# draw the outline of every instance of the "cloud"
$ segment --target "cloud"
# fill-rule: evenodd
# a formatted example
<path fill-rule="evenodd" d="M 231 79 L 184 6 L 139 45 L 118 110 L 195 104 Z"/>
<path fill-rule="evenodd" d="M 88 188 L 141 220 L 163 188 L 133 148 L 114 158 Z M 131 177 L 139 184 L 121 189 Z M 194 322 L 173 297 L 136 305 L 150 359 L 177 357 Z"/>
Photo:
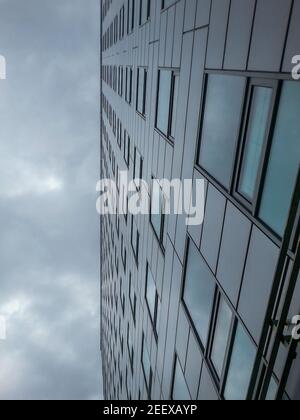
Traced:
<path fill-rule="evenodd" d="M 101 399 L 100 323 L 99 246 L 99 222 L 95 207 L 96 198 L 95 187 L 99 171 L 99 4 L 98 0 L 54 0 L 50 2 L 10 0 L 2 0 L 0 19 L 0 52 L 7 60 L 7 81 L 0 81 L 0 217 L 2 221 L 0 240 L 0 314 L 7 319 L 7 340 L 0 343 L 0 399 Z"/>
<path fill-rule="evenodd" d="M 12 160 L 7 159 L 3 164 L 1 169 L 0 190 L 0 197 L 7 198 L 14 198 L 27 195 L 41 195 L 61 191 L 64 186 L 63 180 L 56 175 L 51 173 L 52 170 L 36 167 L 29 161 L 13 158 Z"/>

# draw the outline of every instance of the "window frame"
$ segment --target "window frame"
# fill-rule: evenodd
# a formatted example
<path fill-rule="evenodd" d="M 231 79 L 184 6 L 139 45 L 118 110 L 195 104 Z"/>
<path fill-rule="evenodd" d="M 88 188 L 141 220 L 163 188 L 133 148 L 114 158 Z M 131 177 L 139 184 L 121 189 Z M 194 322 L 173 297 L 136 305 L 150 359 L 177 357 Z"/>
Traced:
<path fill-rule="evenodd" d="M 146 270 L 145 293 L 144 296 L 146 304 L 146 305 L 150 319 L 154 334 L 156 340 L 157 342 L 158 336 L 157 326 L 159 310 L 158 312 L 159 306 L 159 295 L 158 295 L 156 283 L 149 264 L 147 261 Z M 152 316 L 147 297 L 147 287 L 148 285 L 149 271 L 153 279 L 153 281 L 155 285 L 155 301 L 154 316 Z"/>
<path fill-rule="evenodd" d="M 163 209 L 165 206 L 165 197 L 162 189 L 160 184 L 159 184 L 157 179 L 153 176 L 152 177 L 151 191 L 150 202 L 150 212 L 149 217 L 151 226 L 155 236 L 164 254 L 164 248 L 165 250 L 164 243 L 165 225 L 166 219 L 166 215 L 163 211 L 160 215 L 161 217 L 161 225 L 160 234 L 157 233 L 152 220 L 152 205 L 153 199 L 152 201 L 153 195 L 153 182 L 157 182 L 160 188 L 160 191 L 162 195 L 164 202 L 164 204 Z"/>
<path fill-rule="evenodd" d="M 209 321 L 208 326 L 208 331 L 207 336 L 206 343 L 203 343 L 201 338 L 198 332 L 191 314 L 189 309 L 185 301 L 184 296 L 186 287 L 188 263 L 189 251 L 191 244 L 196 247 L 199 253 L 199 256 L 201 256 L 206 264 L 205 260 L 200 252 L 198 248 L 190 236 L 188 234 L 188 240 L 187 238 L 184 260 L 184 264 L 182 284 L 181 297 L 181 301 L 190 324 L 193 331 L 201 349 L 203 354 L 207 354 L 210 347 L 211 333 L 216 311 L 216 304 L 218 296 L 218 290 L 219 288 L 216 282 L 214 288 L 214 293 L 212 307 Z M 207 268 L 211 271 L 209 267 Z M 215 277 L 213 273 L 211 274 Z"/>
<path fill-rule="evenodd" d="M 239 324 L 243 328 L 251 342 L 257 347 L 254 339 L 249 332 L 237 310 L 232 304 L 221 288 L 216 278 L 215 279 L 215 293 L 211 315 L 209 326 L 207 342 L 204 348 L 204 346 L 195 327 L 193 320 L 184 301 L 184 294 L 186 279 L 186 275 L 188 256 L 189 245 L 191 242 L 198 248 L 189 234 L 187 236 L 185 247 L 184 262 L 182 276 L 180 300 L 188 320 L 189 325 L 196 338 L 203 359 L 209 368 L 214 386 L 222 399 L 224 399 L 224 393 L 234 347 L 237 329 Z M 212 347 L 214 342 L 221 298 L 225 301 L 232 313 L 232 318 L 224 361 L 222 374 L 220 379 L 215 369 L 211 357 Z M 265 361 L 263 357 L 261 361 Z"/>
<path fill-rule="evenodd" d="M 234 70 L 214 70 L 208 69 L 204 71 L 203 82 L 203 86 L 201 98 L 200 116 L 199 120 L 196 151 L 195 155 L 194 166 L 198 171 L 204 177 L 231 202 L 257 227 L 274 243 L 280 247 L 282 242 L 282 238 L 278 236 L 275 232 L 258 217 L 259 209 L 262 197 L 264 182 L 267 170 L 268 160 L 268 153 L 272 145 L 273 135 L 276 123 L 280 101 L 283 82 L 288 81 L 295 82 L 289 73 L 254 72 Z M 246 78 L 248 82 L 247 87 L 245 92 L 244 105 L 241 122 L 240 133 L 237 143 L 234 162 L 230 189 L 228 190 L 201 166 L 198 161 L 199 159 L 201 144 L 201 137 L 206 98 L 207 82 L 209 75 L 225 75 L 223 74 L 234 76 L 242 76 Z M 253 207 L 253 211 L 249 210 L 249 205 L 239 198 L 235 192 L 236 180 L 236 175 L 239 163 L 241 146 L 244 123 L 242 120 L 244 117 L 247 104 L 249 81 L 254 80 L 266 80 L 268 83 L 273 81 L 278 84 L 276 88 L 276 96 L 274 102 L 273 115 L 271 119 L 271 123 L 268 143 L 266 146 L 266 153 L 264 161 L 262 165 L 261 184 L 258 191 L 257 203 Z M 288 255 L 293 261 L 295 257 L 292 245 L 288 251 Z"/>
<path fill-rule="evenodd" d="M 175 84 L 176 78 L 180 79 L 180 70 L 177 68 L 167 68 L 161 67 L 158 69 L 157 86 L 156 94 L 155 123 L 155 129 L 161 136 L 167 140 L 173 145 L 176 138 L 172 136 L 172 127 L 174 108 L 175 103 L 174 99 L 174 94 Z M 171 79 L 170 92 L 168 116 L 168 120 L 167 124 L 168 126 L 167 133 L 162 132 L 157 125 L 158 113 L 158 109 L 160 89 L 160 75 L 161 71 L 167 71 L 171 72 Z"/>
<path fill-rule="evenodd" d="M 138 186 L 135 182 L 136 179 L 138 179 L 142 180 L 143 176 L 143 172 L 144 160 L 142 155 L 139 150 L 137 146 L 135 146 L 134 149 L 134 156 L 133 175 L 133 181 L 136 187 L 137 191 L 140 191 L 140 186 Z M 138 174 L 136 173 L 137 167 L 137 160 L 138 156 L 140 161 L 139 165 L 140 173 Z"/>
<path fill-rule="evenodd" d="M 277 114 L 276 103 L 278 98 L 279 80 L 260 78 L 254 78 L 256 77 L 248 79 L 246 98 L 244 117 L 244 121 L 242 123 L 242 129 L 240 137 L 238 141 L 238 149 L 236 155 L 236 161 L 233 170 L 233 195 L 245 208 L 249 210 L 254 217 L 256 216 L 259 209 L 259 198 L 264 169 L 265 165 L 267 165 L 267 157 L 271 141 L 272 143 L 272 127 Z M 243 168 L 245 163 L 245 151 L 247 144 L 247 138 L 252 106 L 253 92 L 256 87 L 271 88 L 272 90 L 272 97 L 267 122 L 266 132 L 264 136 L 263 145 L 258 170 L 253 200 L 251 203 L 239 190 L 239 185 Z"/>
<path fill-rule="evenodd" d="M 153 374 L 151 364 L 151 360 L 149 352 L 147 348 L 145 336 L 144 332 L 143 332 L 142 336 L 142 340 L 141 359 L 141 364 L 144 378 L 146 389 L 148 396 L 149 400 L 151 398 L 152 384 L 153 378 Z M 148 382 L 145 371 L 143 360 L 144 351 L 146 351 L 149 359 L 150 368 L 149 383 Z"/>
<path fill-rule="evenodd" d="M 131 217 L 131 246 L 133 251 L 134 259 L 136 263 L 136 265 L 138 268 L 139 256 L 140 238 L 140 234 L 136 223 L 133 214 Z M 137 245 L 136 250 L 135 250 L 133 242 L 133 232 L 134 224 L 137 234 Z"/>
<path fill-rule="evenodd" d="M 137 114 L 141 116 L 144 119 L 146 119 L 146 100 L 147 92 L 148 72 L 148 68 L 144 66 L 139 66 L 138 68 L 137 66 L 137 70 L 136 91 L 136 110 Z M 143 96 L 143 102 L 142 100 L 143 106 L 142 104 L 143 109 L 141 111 L 139 108 L 139 102 L 140 94 L 139 89 L 140 75 L 140 71 L 144 71 L 143 90 L 142 94 Z"/>
<path fill-rule="evenodd" d="M 134 325 L 136 322 L 136 310 L 137 298 L 133 285 L 132 274 L 130 271 L 129 278 L 129 300 L 132 314 Z M 133 302 L 132 299 L 132 292 L 133 294 Z"/>
<path fill-rule="evenodd" d="M 174 399 L 174 391 L 175 387 L 176 371 L 178 364 L 180 369 L 183 375 L 183 379 L 184 379 L 187 390 L 190 396 L 190 400 L 192 400 L 192 398 L 187 384 L 186 379 L 184 375 L 184 370 L 181 365 L 180 360 L 176 352 L 175 351 L 174 363 L 173 361 L 172 378 L 171 389 L 170 396 L 170 400 L 173 401 L 177 401 L 175 400 Z"/>

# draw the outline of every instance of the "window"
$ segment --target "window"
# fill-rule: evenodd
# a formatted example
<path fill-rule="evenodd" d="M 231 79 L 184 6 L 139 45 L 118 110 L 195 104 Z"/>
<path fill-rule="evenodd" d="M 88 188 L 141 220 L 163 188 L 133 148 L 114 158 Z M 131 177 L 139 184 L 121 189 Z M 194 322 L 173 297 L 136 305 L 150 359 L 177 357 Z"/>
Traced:
<path fill-rule="evenodd" d="M 284 82 L 279 107 L 277 118 L 267 169 L 266 176 L 263 188 L 261 204 L 259 215 L 260 219 L 268 225 L 278 236 L 283 236 L 284 231 L 288 216 L 296 180 L 299 168 L 300 156 L 299 138 L 300 128 L 299 110 L 300 96 L 300 85 L 296 82 Z"/>
<path fill-rule="evenodd" d="M 120 299 L 122 310 L 123 316 L 124 318 L 125 308 L 125 296 L 123 292 L 123 282 L 121 277 L 120 279 Z"/>
<path fill-rule="evenodd" d="M 125 99 L 128 104 L 131 104 L 132 100 L 132 83 L 133 71 L 131 67 L 126 67 L 126 78 L 125 95 Z"/>
<path fill-rule="evenodd" d="M 159 315 L 159 299 L 157 291 L 155 282 L 153 276 L 149 267 L 149 265 L 147 265 L 146 282 L 146 286 L 145 297 L 149 313 L 154 331 L 156 334 L 157 332 L 158 321 Z"/>
<path fill-rule="evenodd" d="M 127 34 L 129 34 L 133 31 L 134 27 L 135 17 L 135 0 L 128 0 L 127 7 Z"/>
<path fill-rule="evenodd" d="M 121 41 L 124 37 L 124 25 L 125 11 L 125 7 L 123 6 L 120 11 L 120 15 L 119 22 L 120 26 L 119 31 L 119 38 Z"/>
<path fill-rule="evenodd" d="M 146 112 L 145 113 L 146 107 L 146 97 L 147 77 L 147 70 L 144 68 L 138 68 L 137 73 L 137 101 L 136 108 L 137 112 L 143 116 L 145 116 Z"/>
<path fill-rule="evenodd" d="M 118 73 L 118 92 L 119 96 L 123 97 L 123 71 L 124 71 L 122 66 L 119 66 Z"/>
<path fill-rule="evenodd" d="M 166 8 L 172 5 L 175 1 L 176 0 L 162 0 L 162 9 Z"/>
<path fill-rule="evenodd" d="M 133 342 L 130 330 L 130 327 L 128 323 L 127 334 L 127 342 L 128 352 L 130 363 L 131 369 L 133 373 L 133 367 L 134 355 L 134 351 Z"/>
<path fill-rule="evenodd" d="M 164 229 L 164 223 L 165 215 L 164 216 L 165 209 L 165 198 L 161 187 L 156 179 L 153 179 L 151 199 L 151 205 L 150 220 L 158 240 L 161 244 L 163 243 Z"/>
<path fill-rule="evenodd" d="M 142 344 L 142 367 L 146 386 L 149 399 L 151 395 L 152 377 L 152 372 L 150 358 L 148 351 L 146 347 L 145 337 L 143 333 Z"/>
<path fill-rule="evenodd" d="M 132 219 L 131 238 L 131 243 L 134 255 L 136 262 L 136 264 L 138 264 L 139 252 L 139 233 L 137 228 L 136 223 L 133 216 L 132 215 Z"/>
<path fill-rule="evenodd" d="M 218 314 L 217 318 L 212 348 L 211 355 L 211 359 L 217 374 L 220 379 L 222 376 L 227 347 L 228 345 L 231 325 L 233 317 L 232 312 L 223 298 L 220 299 Z"/>
<path fill-rule="evenodd" d="M 132 275 L 130 272 L 129 281 L 129 297 L 132 314 L 134 322 L 135 322 L 136 318 L 136 306 L 137 300 L 133 285 L 132 280 Z"/>
<path fill-rule="evenodd" d="M 215 280 L 213 275 L 195 245 L 190 240 L 188 248 L 188 253 L 186 265 L 185 281 L 183 297 L 183 300 L 191 318 L 195 328 L 199 336 L 203 346 L 205 347 L 207 342 L 211 317 L 215 290 Z"/>
<path fill-rule="evenodd" d="M 142 180 L 143 174 L 143 160 L 137 148 L 135 146 L 134 157 L 134 169 L 133 178 L 137 188 L 138 190 L 140 187 L 138 181 L 138 180 Z"/>
<path fill-rule="evenodd" d="M 117 131 L 117 142 L 120 149 L 122 148 L 122 142 L 123 130 L 121 121 L 118 118 Z"/>
<path fill-rule="evenodd" d="M 242 77 L 222 75 L 209 75 L 207 80 L 206 93 L 206 98 L 202 124 L 201 142 L 198 162 L 201 167 L 226 188 L 229 190 L 231 183 L 234 160 L 235 162 L 236 149 L 240 128 L 242 110 L 246 85 L 246 78 Z"/>
<path fill-rule="evenodd" d="M 262 159 L 270 114 L 271 107 L 272 103 L 273 89 L 270 87 L 257 86 L 253 85 L 251 89 L 251 102 L 248 119 L 246 136 L 243 156 L 238 188 L 238 192 L 246 198 L 251 204 L 255 197 L 257 182 L 259 173 L 259 169 Z"/>
<path fill-rule="evenodd" d="M 256 355 L 256 347 L 252 342 L 240 324 L 239 324 L 237 328 L 228 374 L 224 395 L 226 400 L 244 400 L 246 399 L 251 377 Z"/>
<path fill-rule="evenodd" d="M 175 127 L 177 107 L 178 95 L 179 80 L 179 76 L 176 72 L 169 70 L 159 70 L 158 85 L 157 109 L 156 122 L 156 128 L 163 134 L 168 138 L 172 137 L 173 139 L 175 136 Z"/>
<path fill-rule="evenodd" d="M 124 271 L 126 272 L 127 255 L 125 246 L 123 234 L 121 236 L 121 255 Z"/>
<path fill-rule="evenodd" d="M 174 377 L 172 396 L 172 400 L 177 401 L 186 401 L 191 400 L 191 399 L 187 385 L 185 379 L 179 360 L 176 358 Z"/>
<path fill-rule="evenodd" d="M 140 0 L 140 4 L 139 21 L 139 25 L 143 25 L 150 17 L 150 13 L 151 1 L 149 0 Z"/>
<path fill-rule="evenodd" d="M 128 168 L 130 164 L 130 138 L 126 130 L 124 130 L 124 159 L 127 166 Z"/>

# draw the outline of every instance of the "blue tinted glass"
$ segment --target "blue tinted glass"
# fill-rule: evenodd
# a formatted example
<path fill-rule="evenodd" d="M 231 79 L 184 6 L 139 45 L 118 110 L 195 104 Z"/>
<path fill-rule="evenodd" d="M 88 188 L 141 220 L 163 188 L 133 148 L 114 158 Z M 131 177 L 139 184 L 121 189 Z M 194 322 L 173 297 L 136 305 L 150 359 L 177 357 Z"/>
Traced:
<path fill-rule="evenodd" d="M 249 123 L 246 143 L 244 155 L 244 160 L 241 174 L 239 190 L 245 196 L 252 201 L 254 197 L 255 189 L 259 166 L 261 159 L 264 141 L 266 133 L 267 123 L 270 110 L 272 95 L 272 88 L 255 87 L 253 91 L 253 95 L 251 111 Z"/>
<path fill-rule="evenodd" d="M 158 96 L 157 115 L 157 127 L 160 131 L 166 135 L 168 135 L 169 116 L 170 102 L 171 89 L 172 75 L 172 71 L 161 70 L 159 73 L 159 92 Z"/>
<path fill-rule="evenodd" d="M 300 162 L 300 119 L 299 115 L 300 93 L 300 84 L 297 82 L 285 82 L 283 86 L 282 94 L 277 119 L 267 172 L 263 193 L 260 211 L 260 218 L 278 234 L 282 237 L 287 220 Z"/>
<path fill-rule="evenodd" d="M 256 348 L 246 334 L 241 325 L 239 325 L 236 332 L 235 340 L 225 389 L 224 395 L 226 400 L 244 400 L 246 399 L 256 354 Z"/>
<path fill-rule="evenodd" d="M 200 166 L 202 167 L 225 187 L 229 188 L 231 179 L 237 141 L 239 133 L 241 113 L 244 99 L 244 95 L 246 83 L 246 79 L 242 77 L 217 75 L 210 75 L 208 80 L 205 109 L 203 121 L 202 134 L 199 162 Z"/>
<path fill-rule="evenodd" d="M 148 266 L 147 282 L 146 295 L 146 297 L 147 301 L 152 320 L 154 322 L 155 313 L 156 299 L 156 286 L 151 272 Z"/>
<path fill-rule="evenodd" d="M 191 399 L 185 380 L 180 364 L 177 359 L 176 364 L 176 366 L 174 380 L 173 394 L 172 399 L 176 401 L 184 401 L 191 400 Z"/>
<path fill-rule="evenodd" d="M 211 357 L 212 361 L 217 372 L 220 378 L 222 374 L 225 356 L 228 342 L 231 324 L 232 318 L 232 312 L 223 298 L 220 303 L 219 311 L 218 316 L 213 345 Z"/>
<path fill-rule="evenodd" d="M 151 367 L 149 355 L 147 350 L 146 347 L 145 339 L 143 339 L 143 346 L 142 361 L 145 377 L 147 384 L 148 388 L 150 387 L 151 373 Z"/>
<path fill-rule="evenodd" d="M 204 260 L 195 246 L 190 241 L 185 283 L 184 300 L 203 345 L 205 346 L 207 341 L 209 326 L 213 303 L 215 288 L 215 279 Z"/>
<path fill-rule="evenodd" d="M 163 214 L 164 208 L 164 199 L 162 190 L 158 184 L 156 180 L 154 180 L 151 200 L 152 198 L 151 207 L 151 221 L 154 229 L 159 239 L 160 240 L 161 240 L 162 232 Z"/>

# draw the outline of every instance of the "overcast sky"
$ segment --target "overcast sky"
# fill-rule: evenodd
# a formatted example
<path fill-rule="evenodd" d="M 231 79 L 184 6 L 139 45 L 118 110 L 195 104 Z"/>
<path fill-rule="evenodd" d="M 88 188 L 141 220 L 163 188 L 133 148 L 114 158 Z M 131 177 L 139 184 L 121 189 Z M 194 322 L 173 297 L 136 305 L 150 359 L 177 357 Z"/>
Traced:
<path fill-rule="evenodd" d="M 5 56 L 7 63 L 7 81 L 0 80 L 0 315 L 7 317 L 7 341 L 0 341 L 0 399 L 94 399 L 101 398 L 99 340 L 99 222 L 96 210 L 96 194 L 95 189 L 99 168 L 99 0 L 0 0 L 0 54 Z"/>

